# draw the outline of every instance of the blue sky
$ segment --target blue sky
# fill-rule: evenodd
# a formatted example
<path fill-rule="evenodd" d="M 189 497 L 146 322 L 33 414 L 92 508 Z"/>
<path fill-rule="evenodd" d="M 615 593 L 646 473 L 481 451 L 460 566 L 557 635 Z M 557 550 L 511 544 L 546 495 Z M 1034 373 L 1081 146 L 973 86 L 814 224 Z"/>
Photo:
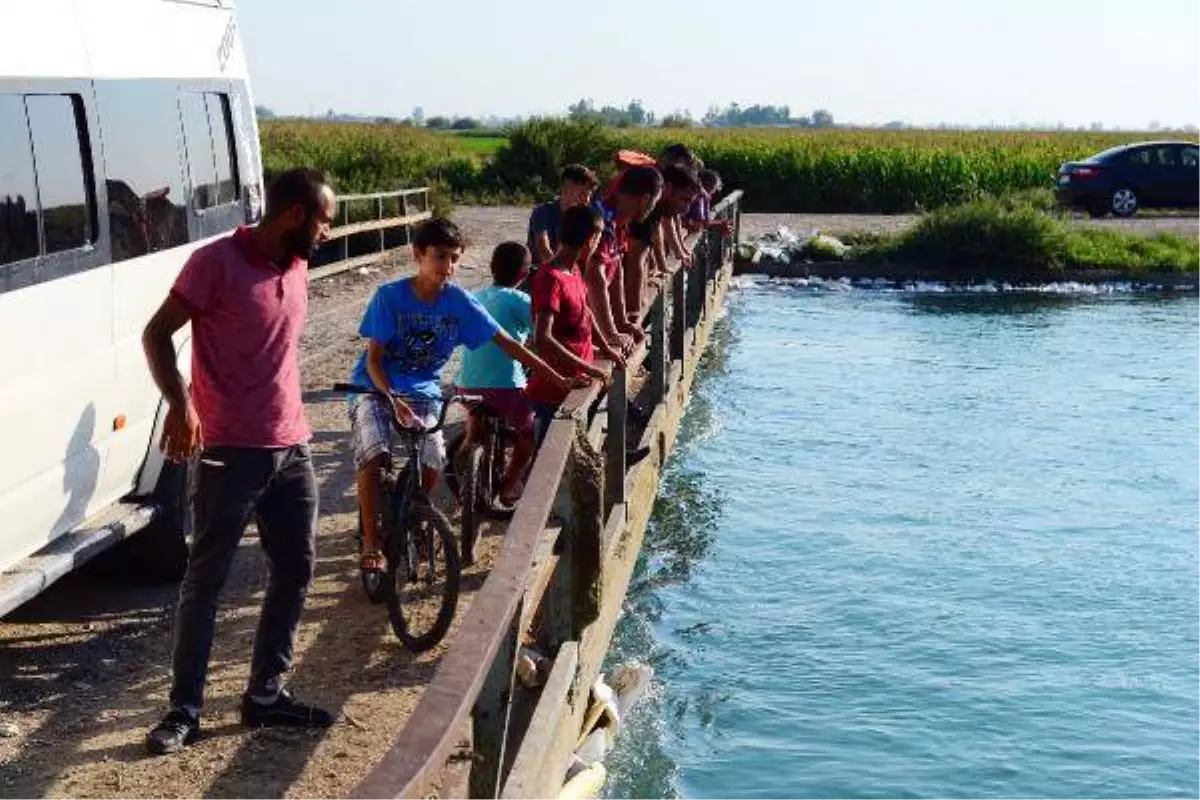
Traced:
<path fill-rule="evenodd" d="M 282 114 L 337 112 L 404 116 L 420 105 L 427 115 L 524 115 L 561 112 L 581 97 L 622 106 L 633 97 L 660 114 L 685 109 L 700 117 L 710 104 L 788 104 L 795 116 L 826 107 L 838 121 L 876 124 L 898 119 L 914 124 L 1067 123 L 1145 128 L 1152 120 L 1172 126 L 1200 123 L 1200 2 L 1183 0 L 1137 3 L 1126 0 L 906 0 L 724 0 L 599 0 L 590 4 L 576 0 L 343 0 L 240 0 L 237 11 L 257 102 Z"/>

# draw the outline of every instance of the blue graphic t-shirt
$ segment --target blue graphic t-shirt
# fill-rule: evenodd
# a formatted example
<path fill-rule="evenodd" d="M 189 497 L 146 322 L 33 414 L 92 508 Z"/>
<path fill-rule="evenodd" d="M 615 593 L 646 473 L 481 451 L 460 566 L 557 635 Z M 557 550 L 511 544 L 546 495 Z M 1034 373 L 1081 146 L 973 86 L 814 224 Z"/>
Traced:
<path fill-rule="evenodd" d="M 400 394 L 437 399 L 441 397 L 438 374 L 459 344 L 475 349 L 490 341 L 500 329 L 498 324 L 474 297 L 456 284 L 447 283 L 434 302 L 427 304 L 418 299 L 412 288 L 412 278 L 381 285 L 371 300 L 359 328 L 359 335 L 382 343 L 386 349 L 384 364 L 393 389 Z M 353 372 L 352 381 L 361 386 L 373 386 L 367 370 L 365 351 L 360 357 Z"/>

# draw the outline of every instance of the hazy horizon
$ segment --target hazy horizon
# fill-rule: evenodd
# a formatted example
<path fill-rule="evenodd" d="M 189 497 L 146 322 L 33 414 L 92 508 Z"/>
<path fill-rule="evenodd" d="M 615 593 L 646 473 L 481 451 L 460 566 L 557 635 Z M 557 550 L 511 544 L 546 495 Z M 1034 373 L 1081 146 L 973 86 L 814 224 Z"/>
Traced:
<path fill-rule="evenodd" d="M 687 110 L 698 120 L 710 105 L 788 105 L 795 117 L 827 108 L 838 123 L 876 125 L 897 121 L 912 125 L 1086 127 L 1099 122 L 1107 129 L 1147 130 L 1153 121 L 1169 129 L 1200 122 L 1195 79 L 1200 70 L 1200 3 L 1168 0 L 1151 9 L 1108 0 L 1045 2 L 1018 0 L 984 5 L 932 0 L 902 5 L 867 0 L 809 6 L 784 0 L 748 0 L 734 7 L 711 0 L 694 0 L 683 13 L 675 4 L 611 0 L 589 15 L 580 5 L 533 0 L 520 6 L 465 0 L 452 6 L 359 0 L 355 14 L 333 14 L 313 0 L 242 0 L 237 10 L 256 101 L 282 115 L 320 115 L 330 108 L 339 113 L 405 118 L 419 105 L 427 116 L 511 117 L 566 113 L 567 106 L 584 97 L 602 105 L 624 106 L 633 98 L 660 116 Z"/>

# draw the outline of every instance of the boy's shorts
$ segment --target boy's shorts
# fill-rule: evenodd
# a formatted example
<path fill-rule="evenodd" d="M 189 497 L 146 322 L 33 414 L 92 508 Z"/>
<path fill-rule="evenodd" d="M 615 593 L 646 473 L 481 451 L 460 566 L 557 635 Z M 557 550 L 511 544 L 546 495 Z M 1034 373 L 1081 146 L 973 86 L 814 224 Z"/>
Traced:
<path fill-rule="evenodd" d="M 376 394 L 361 394 L 352 397 L 349 402 L 349 411 L 355 468 L 360 469 L 372 459 L 382 454 L 390 453 L 392 438 L 395 434 L 392 428 L 392 413 L 386 401 Z M 445 443 L 442 431 L 423 438 L 421 455 L 424 467 L 440 470 L 446 462 Z M 419 422 L 427 428 L 437 424 L 441 408 L 441 400 L 418 398 L 404 398 L 406 403 L 413 411 Z"/>
<path fill-rule="evenodd" d="M 519 434 L 525 436 L 531 435 L 534 430 L 534 416 L 533 409 L 522 389 L 510 388 L 469 388 L 459 387 L 459 391 L 465 394 L 481 396 L 484 405 L 486 405 Z"/>

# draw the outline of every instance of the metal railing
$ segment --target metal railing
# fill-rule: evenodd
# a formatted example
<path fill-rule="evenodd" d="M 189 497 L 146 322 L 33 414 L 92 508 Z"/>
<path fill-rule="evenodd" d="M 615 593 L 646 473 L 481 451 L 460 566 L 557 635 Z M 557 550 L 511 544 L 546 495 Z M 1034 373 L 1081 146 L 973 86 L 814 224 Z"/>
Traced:
<path fill-rule="evenodd" d="M 598 386 L 573 391 L 562 404 L 541 446 L 495 562 L 409 720 L 385 756 L 354 790 L 353 797 L 423 797 L 442 779 L 447 760 L 470 720 L 471 758 L 468 790 L 471 797 L 533 797 L 552 770 L 560 780 L 578 731 L 562 736 L 555 731 L 577 685 L 584 635 L 601 612 L 604 565 L 626 521 L 626 425 L 628 376 L 647 364 L 654 420 L 692 363 L 702 355 L 694 349 L 696 330 L 726 264 L 731 242 L 716 230 L 697 236 L 693 265 L 674 269 L 670 284 L 652 295 L 644 305 L 649 336 L 621 370 L 614 370 L 604 413 L 589 422 L 587 414 L 602 393 Z M 522 635 L 537 617 L 542 649 L 555 655 L 549 678 L 534 702 L 532 716 L 513 717 L 514 701 L 521 690 L 514 680 L 516 659 Z M 714 215 L 740 224 L 740 190 L 714 207 Z M 637 469 L 658 467 L 645 462 Z"/>
<path fill-rule="evenodd" d="M 310 279 L 319 279 L 373 263 L 394 250 L 411 243 L 411 226 L 432 217 L 427 186 L 403 190 L 338 196 L 340 225 L 330 230 L 329 238 L 322 248 L 337 248 L 338 260 L 310 269 Z M 377 250 L 350 258 L 350 239 L 371 232 L 378 232 Z M 392 247 L 387 247 L 387 232 L 402 227 L 404 231 L 403 241 Z M 385 217 L 385 211 L 394 213 Z"/>

